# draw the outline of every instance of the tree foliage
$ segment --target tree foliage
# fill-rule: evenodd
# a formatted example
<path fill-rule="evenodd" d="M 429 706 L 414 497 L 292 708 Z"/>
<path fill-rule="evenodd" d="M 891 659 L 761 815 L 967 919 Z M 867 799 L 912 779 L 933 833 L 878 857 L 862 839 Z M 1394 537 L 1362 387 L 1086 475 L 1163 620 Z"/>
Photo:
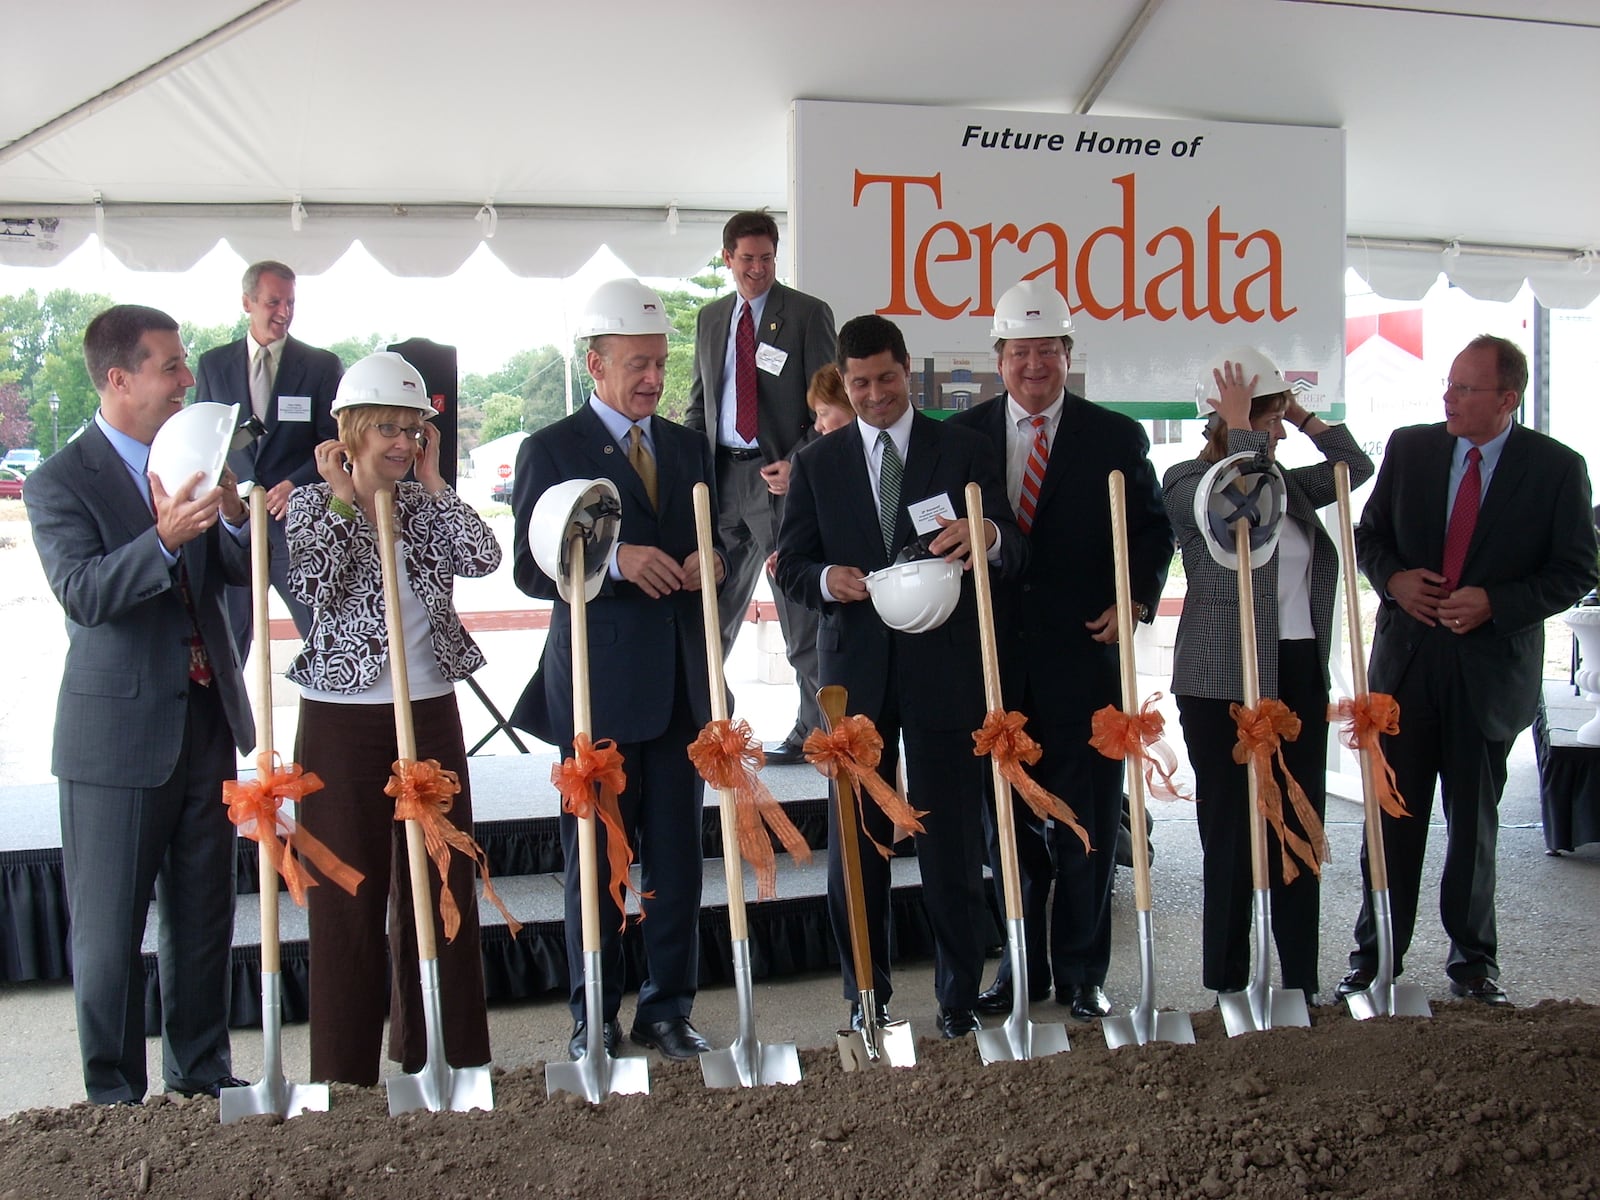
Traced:
<path fill-rule="evenodd" d="M 41 296 L 31 288 L 20 295 L 0 296 L 0 382 L 15 382 L 27 407 L 27 416 L 36 432 L 51 427 L 50 395 L 59 395 L 59 425 L 64 438 L 94 414 L 98 401 L 82 357 L 82 333 L 93 316 L 113 304 L 108 296 L 56 289 Z M 41 450 L 54 450 L 48 445 Z"/>
<path fill-rule="evenodd" d="M 20 387 L 15 383 L 0 384 L 0 452 L 34 445 L 33 434 L 34 424 L 27 413 L 27 404 Z"/>
<path fill-rule="evenodd" d="M 378 333 L 372 333 L 362 337 L 347 337 L 331 344 L 327 348 L 339 358 L 344 369 L 347 370 L 356 362 L 370 354 L 400 340 L 397 336 Z"/>

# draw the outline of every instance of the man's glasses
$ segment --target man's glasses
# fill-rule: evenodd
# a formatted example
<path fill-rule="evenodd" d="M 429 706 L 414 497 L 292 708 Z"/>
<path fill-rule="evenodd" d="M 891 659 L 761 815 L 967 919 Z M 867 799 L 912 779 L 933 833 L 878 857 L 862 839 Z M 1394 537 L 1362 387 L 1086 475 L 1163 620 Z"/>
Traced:
<path fill-rule="evenodd" d="M 425 426 L 404 426 L 392 423 L 380 423 L 374 427 L 383 439 L 393 439 L 402 435 L 415 442 L 422 442 L 425 432 Z"/>
<path fill-rule="evenodd" d="M 1497 387 L 1476 387 L 1463 383 L 1454 382 L 1444 377 L 1440 382 L 1448 395 L 1457 397 L 1476 392 L 1496 392 L 1502 390 Z"/>

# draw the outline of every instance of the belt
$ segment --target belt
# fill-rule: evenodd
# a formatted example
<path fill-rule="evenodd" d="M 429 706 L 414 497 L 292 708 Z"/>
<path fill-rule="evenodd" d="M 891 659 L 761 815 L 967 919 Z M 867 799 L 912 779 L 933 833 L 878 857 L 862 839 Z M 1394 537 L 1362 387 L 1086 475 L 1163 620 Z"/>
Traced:
<path fill-rule="evenodd" d="M 717 453 L 738 462 L 742 462 L 758 460 L 763 458 L 763 453 L 759 448 L 747 449 L 727 447 L 719 444 L 717 448 Z"/>

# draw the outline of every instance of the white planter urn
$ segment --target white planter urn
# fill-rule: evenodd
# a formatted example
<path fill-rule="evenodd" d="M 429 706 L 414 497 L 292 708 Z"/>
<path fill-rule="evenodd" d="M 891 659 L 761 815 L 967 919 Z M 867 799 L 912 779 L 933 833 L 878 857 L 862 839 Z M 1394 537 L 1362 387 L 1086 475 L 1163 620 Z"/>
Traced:
<path fill-rule="evenodd" d="M 1600 708 L 1600 607 L 1579 607 L 1568 611 L 1564 616 L 1564 620 L 1578 640 L 1582 665 L 1576 674 L 1575 681 L 1585 700 Z M 1600 710 L 1596 715 L 1575 732 L 1575 738 L 1578 744 L 1600 746 Z"/>

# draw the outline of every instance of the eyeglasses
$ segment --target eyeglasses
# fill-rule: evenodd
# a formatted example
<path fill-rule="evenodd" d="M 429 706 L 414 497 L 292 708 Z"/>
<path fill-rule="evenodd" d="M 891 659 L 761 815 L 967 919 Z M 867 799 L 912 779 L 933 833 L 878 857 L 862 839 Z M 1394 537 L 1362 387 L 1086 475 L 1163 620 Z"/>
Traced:
<path fill-rule="evenodd" d="M 382 438 L 391 440 L 402 435 L 415 442 L 422 442 L 425 432 L 425 426 L 404 426 L 392 423 L 380 423 L 374 427 Z"/>
<path fill-rule="evenodd" d="M 1454 382 L 1444 377 L 1440 382 L 1448 395 L 1457 397 L 1476 392 L 1496 392 L 1503 390 L 1498 387 L 1476 387 L 1463 383 Z"/>

